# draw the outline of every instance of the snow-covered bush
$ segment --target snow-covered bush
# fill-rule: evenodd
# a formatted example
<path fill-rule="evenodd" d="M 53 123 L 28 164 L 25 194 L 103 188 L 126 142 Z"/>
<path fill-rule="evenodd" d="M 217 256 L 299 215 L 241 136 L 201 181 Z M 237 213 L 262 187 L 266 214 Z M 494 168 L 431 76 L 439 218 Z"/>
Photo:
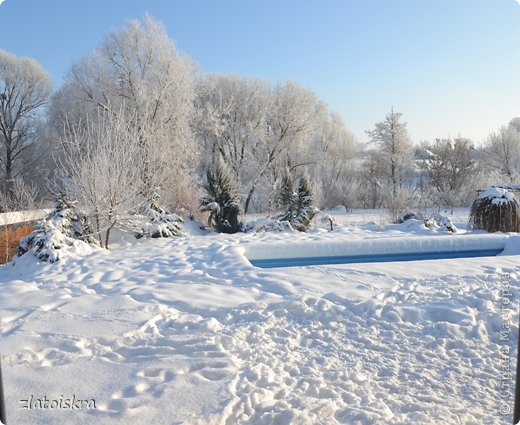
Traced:
<path fill-rule="evenodd" d="M 88 223 L 87 217 L 75 210 L 74 204 L 62 192 L 57 198 L 55 209 L 39 222 L 32 233 L 21 239 L 18 251 L 18 257 L 30 251 L 40 260 L 51 263 L 58 261 L 68 250 L 77 249 L 81 245 L 94 244 L 95 240 L 92 236 L 93 232 Z"/>
<path fill-rule="evenodd" d="M 144 212 L 144 221 L 140 221 L 137 238 L 146 237 L 156 238 L 177 236 L 182 234 L 183 219 L 176 214 L 170 213 L 158 205 L 158 200 L 159 196 L 157 191 L 153 191 L 145 205 Z"/>
<path fill-rule="evenodd" d="M 334 220 L 332 216 L 323 212 L 319 212 L 317 215 L 317 221 L 328 228 L 332 232 L 334 228 Z"/>
<path fill-rule="evenodd" d="M 492 187 L 481 193 L 472 205 L 470 213 L 470 224 L 473 229 L 478 230 L 485 230 L 489 232 L 494 232 L 498 231 L 507 232 L 520 232 L 520 203 L 514 195 L 512 191 L 502 188 Z"/>
<path fill-rule="evenodd" d="M 309 182 L 305 176 L 300 176 L 296 181 L 287 169 L 283 178 L 279 198 L 280 206 L 286 210 L 276 218 L 280 221 L 288 221 L 292 227 L 300 231 L 304 232 L 308 230 L 310 223 L 313 218 L 320 210 L 313 206 L 313 200 Z"/>
<path fill-rule="evenodd" d="M 413 202 L 413 190 L 409 187 L 403 187 L 397 189 L 395 195 L 392 193 L 385 193 L 388 198 L 387 203 L 388 217 L 391 222 L 395 224 L 399 224 L 402 217 L 406 214 Z"/>
<path fill-rule="evenodd" d="M 398 222 L 399 224 L 411 219 L 417 220 L 419 219 L 418 215 L 413 212 L 407 212 L 405 213 L 400 215 L 398 219 Z"/>
<path fill-rule="evenodd" d="M 202 212 L 209 212 L 208 225 L 215 228 L 219 233 L 236 233 L 241 229 L 242 225 L 238 220 L 238 216 L 240 212 L 240 198 L 237 183 L 233 181 L 227 168 L 223 162 L 219 159 L 216 169 L 214 173 L 208 170 L 207 177 L 207 182 L 204 188 L 208 194 L 200 200 L 200 208 Z"/>
<path fill-rule="evenodd" d="M 274 232 L 295 231 L 291 225 L 288 221 L 281 221 L 274 219 L 265 218 L 261 218 L 247 223 L 243 226 L 243 231 L 247 233 Z"/>
<path fill-rule="evenodd" d="M 438 229 L 447 231 L 453 233 L 457 233 L 458 231 L 457 227 L 453 223 L 451 219 L 447 216 L 443 215 L 439 213 L 436 213 L 426 218 L 425 217 L 424 222 L 425 227 L 432 229 Z"/>

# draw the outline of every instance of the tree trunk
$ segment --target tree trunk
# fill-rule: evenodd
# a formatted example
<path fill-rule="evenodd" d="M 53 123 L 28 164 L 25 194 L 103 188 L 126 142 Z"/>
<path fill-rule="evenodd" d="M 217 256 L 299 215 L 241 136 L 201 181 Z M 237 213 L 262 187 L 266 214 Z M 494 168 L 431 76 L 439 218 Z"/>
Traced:
<path fill-rule="evenodd" d="M 244 214 L 247 214 L 252 197 L 253 194 L 255 189 L 255 185 L 254 187 L 253 185 L 249 192 L 245 203 L 244 210 Z"/>

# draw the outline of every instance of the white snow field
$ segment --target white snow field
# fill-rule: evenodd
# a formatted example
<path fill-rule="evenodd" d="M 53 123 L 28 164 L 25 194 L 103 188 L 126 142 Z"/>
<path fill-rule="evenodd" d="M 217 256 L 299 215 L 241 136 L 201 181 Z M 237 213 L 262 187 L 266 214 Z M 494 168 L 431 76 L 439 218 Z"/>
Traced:
<path fill-rule="evenodd" d="M 121 238 L 110 251 L 98 250 L 70 254 L 54 264 L 39 263 L 28 253 L 14 263 L 0 267 L 0 341 L 8 424 L 141 424 L 504 424 L 511 423 L 517 341 L 520 270 L 518 237 L 513 235 L 450 234 L 438 229 L 428 230 L 419 221 L 385 227 L 368 223 L 357 212 L 339 217 L 335 230 L 313 229 L 310 233 L 280 232 L 221 235 L 193 231 L 190 236 L 167 239 L 132 240 Z M 412 251 L 423 238 L 448 247 L 469 236 L 503 242 L 506 255 L 465 259 L 337 265 L 263 269 L 253 267 L 243 253 L 285 243 L 292 247 L 355 246 L 360 243 L 378 247 L 377 239 L 401 238 L 399 244 Z M 464 228 L 465 215 L 461 213 L 456 225 Z"/>

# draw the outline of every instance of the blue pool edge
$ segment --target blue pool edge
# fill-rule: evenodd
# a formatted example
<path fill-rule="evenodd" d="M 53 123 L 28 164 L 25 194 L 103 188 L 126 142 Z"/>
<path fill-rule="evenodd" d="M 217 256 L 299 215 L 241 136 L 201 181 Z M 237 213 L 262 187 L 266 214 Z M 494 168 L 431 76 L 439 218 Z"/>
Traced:
<path fill-rule="evenodd" d="M 255 259 L 248 259 L 251 264 L 256 267 L 263 268 L 293 267 L 315 265 L 329 265 L 384 262 L 397 262 L 444 259 L 471 258 L 495 256 L 503 252 L 504 248 L 497 249 L 481 249 L 450 251 L 413 252 L 401 253 L 370 254 L 360 255 L 336 256 L 301 257 L 289 258 Z"/>

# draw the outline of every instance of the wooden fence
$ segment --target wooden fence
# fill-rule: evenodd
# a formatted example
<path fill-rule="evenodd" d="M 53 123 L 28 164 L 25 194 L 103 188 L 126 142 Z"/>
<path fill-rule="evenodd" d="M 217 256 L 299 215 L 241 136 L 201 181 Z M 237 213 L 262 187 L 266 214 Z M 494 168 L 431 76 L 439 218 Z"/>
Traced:
<path fill-rule="evenodd" d="M 37 210 L 35 211 L 27 211 L 7 213 L 0 214 L 0 264 L 4 264 L 12 260 L 13 256 L 17 253 L 20 239 L 32 232 L 37 221 L 45 216 L 50 210 Z"/>
<path fill-rule="evenodd" d="M 6 263 L 12 260 L 13 256 L 17 253 L 19 242 L 21 238 L 31 233 L 34 228 L 34 224 L 21 223 L 17 224 L 4 226 L 0 227 L 0 264 Z"/>

